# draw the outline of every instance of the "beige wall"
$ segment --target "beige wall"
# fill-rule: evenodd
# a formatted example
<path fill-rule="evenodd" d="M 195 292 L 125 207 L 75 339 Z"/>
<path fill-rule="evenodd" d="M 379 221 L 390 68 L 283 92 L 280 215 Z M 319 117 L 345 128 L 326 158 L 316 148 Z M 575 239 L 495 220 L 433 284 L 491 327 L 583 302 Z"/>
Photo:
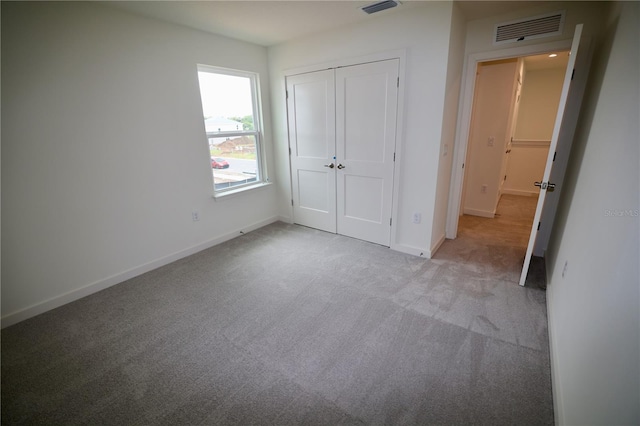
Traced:
<path fill-rule="evenodd" d="M 613 13 L 602 18 L 606 25 L 605 37 L 598 42 L 559 207 L 547 257 L 548 279 L 547 298 L 551 347 L 553 386 L 557 423 L 571 425 L 628 425 L 640 423 L 640 277 L 639 269 L 640 249 L 640 178 L 639 171 L 640 145 L 639 110 L 640 88 L 640 4 L 636 2 L 613 3 Z"/>
<path fill-rule="evenodd" d="M 493 217 L 498 202 L 502 165 L 507 140 L 510 136 L 508 127 L 513 98 L 517 68 L 517 59 L 501 61 L 495 61 L 480 64 L 477 71 L 476 90 L 474 97 L 474 105 L 470 131 L 466 169 L 464 213 L 486 217 Z"/>
<path fill-rule="evenodd" d="M 542 179 L 547 158 L 548 151 L 557 113 L 559 100 L 565 74 L 565 68 L 557 68 L 537 70 L 529 70 L 525 68 L 525 73 L 519 110 L 515 129 L 514 142 L 509 159 L 506 173 L 507 177 L 503 188 L 505 193 L 520 195 L 535 195 L 539 193 L 539 189 L 532 184 Z"/>
<path fill-rule="evenodd" d="M 525 67 L 525 76 L 522 91 L 521 103 L 515 131 L 515 139 L 536 140 L 550 140 L 552 134 L 565 73 L 565 68 L 561 68 L 527 71 Z"/>

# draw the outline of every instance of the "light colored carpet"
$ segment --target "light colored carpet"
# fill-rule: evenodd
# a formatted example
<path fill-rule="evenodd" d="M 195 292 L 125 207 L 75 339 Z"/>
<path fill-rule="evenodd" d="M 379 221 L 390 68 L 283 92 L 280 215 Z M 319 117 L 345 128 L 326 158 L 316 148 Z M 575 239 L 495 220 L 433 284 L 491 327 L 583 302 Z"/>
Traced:
<path fill-rule="evenodd" d="M 313 425 L 364 424 L 553 424 L 545 299 L 542 290 L 518 287 L 499 267 L 503 252 L 484 252 L 485 260 L 473 263 L 466 253 L 428 260 L 398 253 L 381 246 L 294 225 L 276 223 L 44 314 L 2 330 L 2 424 L 152 424 Z"/>

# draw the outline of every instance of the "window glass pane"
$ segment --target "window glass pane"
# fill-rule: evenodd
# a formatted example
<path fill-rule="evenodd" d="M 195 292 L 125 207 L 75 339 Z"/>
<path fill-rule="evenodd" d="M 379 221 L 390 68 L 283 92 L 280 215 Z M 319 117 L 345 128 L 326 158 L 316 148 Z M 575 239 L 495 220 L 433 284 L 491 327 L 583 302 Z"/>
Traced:
<path fill-rule="evenodd" d="M 208 142 L 215 193 L 222 192 L 246 185 L 263 182 L 265 177 L 261 169 L 263 162 L 262 158 L 260 121 L 256 115 L 259 110 L 256 97 L 257 75 L 247 72 L 222 69 L 204 65 L 198 65 L 198 74 L 206 135 Z"/>
<path fill-rule="evenodd" d="M 249 183 L 260 181 L 258 162 L 258 157 L 256 139 L 256 135 L 243 135 L 245 136 L 209 138 L 209 145 L 211 157 L 211 164 L 215 190 L 222 190 Z"/>
<path fill-rule="evenodd" d="M 251 131 L 255 130 L 254 124 L 251 79 L 247 77 L 229 75 L 200 71 L 198 73 L 205 124 L 207 132 Z"/>

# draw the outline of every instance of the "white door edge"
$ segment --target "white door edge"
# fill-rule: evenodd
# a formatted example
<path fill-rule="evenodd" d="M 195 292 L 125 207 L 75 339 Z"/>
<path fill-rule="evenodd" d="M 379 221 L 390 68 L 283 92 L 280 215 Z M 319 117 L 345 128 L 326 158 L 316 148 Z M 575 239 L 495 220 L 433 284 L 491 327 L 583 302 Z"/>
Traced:
<path fill-rule="evenodd" d="M 560 132 L 562 125 L 573 74 L 581 38 L 583 25 L 579 23 L 576 27 L 571 48 L 571 52 L 565 73 L 565 77 L 560 98 L 558 110 L 556 117 L 544 173 L 542 180 L 543 183 L 549 182 L 550 177 Z M 543 184 L 538 197 L 538 201 L 523 265 L 519 282 L 519 286 L 524 286 L 526 279 L 537 235 L 538 225 L 540 221 L 547 191 Z"/>

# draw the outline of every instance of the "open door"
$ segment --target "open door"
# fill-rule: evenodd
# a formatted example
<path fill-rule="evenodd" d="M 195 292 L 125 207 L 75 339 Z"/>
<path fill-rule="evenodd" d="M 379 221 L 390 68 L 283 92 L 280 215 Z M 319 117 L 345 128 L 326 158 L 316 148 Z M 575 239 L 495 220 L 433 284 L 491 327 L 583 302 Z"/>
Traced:
<path fill-rule="evenodd" d="M 547 193 L 555 190 L 555 183 L 549 181 L 555 164 L 556 152 L 558 150 L 559 136 L 564 135 L 561 142 L 563 150 L 568 156 L 577 119 L 577 114 L 574 114 L 569 117 L 565 117 L 565 113 L 568 98 L 574 74 L 574 69 L 576 65 L 576 60 L 579 54 L 585 54 L 582 52 L 579 53 L 580 41 L 582 34 L 583 24 L 578 24 L 575 30 L 568 64 L 566 70 L 564 82 L 561 94 L 544 173 L 541 182 L 532 183 L 536 186 L 540 187 L 540 191 L 524 262 L 519 282 L 520 286 L 524 286 L 531 260 L 545 204 Z M 552 221 L 553 217 L 549 214 L 548 221 Z M 562 166 L 566 168 L 566 159 Z M 586 69 L 578 72 L 586 72 Z"/>

